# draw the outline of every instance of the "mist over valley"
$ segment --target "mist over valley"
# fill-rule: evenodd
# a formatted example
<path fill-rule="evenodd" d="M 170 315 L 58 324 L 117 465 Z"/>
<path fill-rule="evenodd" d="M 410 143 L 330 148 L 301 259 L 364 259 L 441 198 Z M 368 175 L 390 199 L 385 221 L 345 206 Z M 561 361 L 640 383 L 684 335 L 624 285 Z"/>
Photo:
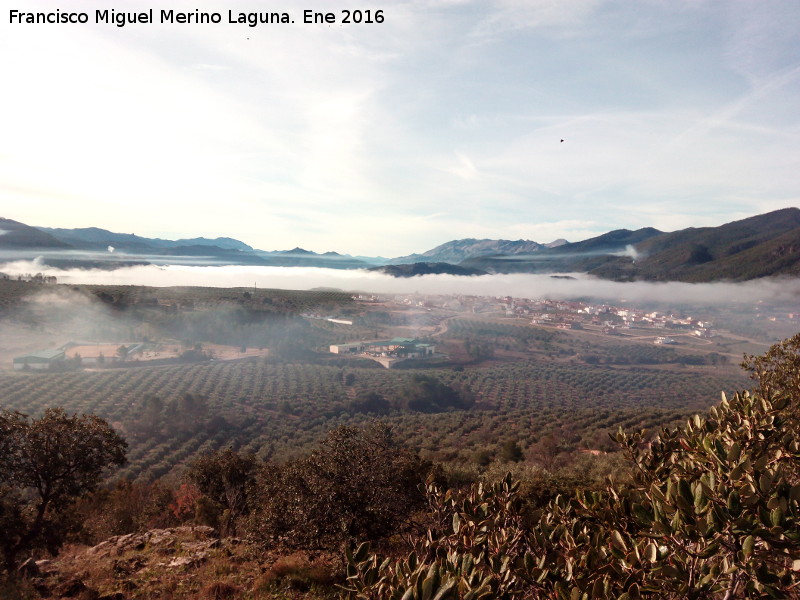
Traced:
<path fill-rule="evenodd" d="M 703 600 L 800 599 L 800 56 L 800 2 L 647 2 L 495 0 L 390 0 L 374 6 L 223 6 L 98 7 L 86 0 L 47 1 L 0 12 L 0 133 L 0 600 Z"/>

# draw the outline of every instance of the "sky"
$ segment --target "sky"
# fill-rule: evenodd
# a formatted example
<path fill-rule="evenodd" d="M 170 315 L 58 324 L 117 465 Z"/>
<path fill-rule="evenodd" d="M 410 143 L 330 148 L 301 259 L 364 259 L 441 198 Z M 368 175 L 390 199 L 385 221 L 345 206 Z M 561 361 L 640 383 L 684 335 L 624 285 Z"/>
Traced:
<path fill-rule="evenodd" d="M 800 3 L 791 1 L 687 0 L 382 0 L 378 3 L 223 0 L 164 0 L 113 2 L 117 12 L 154 9 L 155 24 L 94 24 L 95 10 L 113 6 L 101 0 L 6 0 L 0 14 L 0 216 L 39 227 L 90 227 L 167 239 L 228 236 L 268 251 L 294 248 L 388 257 L 420 252 L 455 238 L 487 238 L 578 241 L 613 229 L 651 226 L 663 230 L 716 225 L 800 203 Z M 12 11 L 86 11 L 88 24 L 12 24 Z M 227 12 L 288 12 L 294 24 L 229 25 Z M 159 24 L 160 10 L 219 12 L 221 24 Z M 382 10 L 383 23 L 342 24 L 343 9 Z M 335 24 L 303 24 L 304 8 L 335 13 Z"/>

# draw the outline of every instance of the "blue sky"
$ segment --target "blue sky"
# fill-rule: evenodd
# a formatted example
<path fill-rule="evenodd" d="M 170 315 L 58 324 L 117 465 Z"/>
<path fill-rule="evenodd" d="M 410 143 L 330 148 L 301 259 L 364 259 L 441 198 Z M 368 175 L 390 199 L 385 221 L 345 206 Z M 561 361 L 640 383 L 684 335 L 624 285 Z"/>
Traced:
<path fill-rule="evenodd" d="M 281 2 L 115 2 L 116 10 L 172 9 L 219 11 L 286 11 L 298 22 L 292 25 L 103 25 L 29 25 L 9 23 L 9 2 L 0 14 L 0 78 L 0 215 L 34 225 L 62 227 L 96 226 L 120 232 L 172 238 L 231 236 L 266 250 L 293 248 L 388 256 L 420 252 L 449 240 L 463 237 L 577 241 L 615 228 L 653 226 L 664 230 L 713 225 L 800 203 L 800 3 L 787 1 L 421 0 L 361 4 L 327 0 L 315 6 L 288 0 Z M 336 12 L 346 8 L 384 9 L 384 24 L 308 25 L 299 22 L 305 7 Z M 110 6 L 101 0 L 27 1 L 18 3 L 18 11 L 83 10 L 90 14 Z"/>

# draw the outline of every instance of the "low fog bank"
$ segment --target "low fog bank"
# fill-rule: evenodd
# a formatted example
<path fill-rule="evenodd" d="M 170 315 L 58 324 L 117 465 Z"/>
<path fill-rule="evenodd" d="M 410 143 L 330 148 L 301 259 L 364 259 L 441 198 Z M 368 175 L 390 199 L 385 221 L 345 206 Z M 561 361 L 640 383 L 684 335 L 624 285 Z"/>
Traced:
<path fill-rule="evenodd" d="M 0 271 L 12 276 L 29 273 L 38 273 L 55 276 L 61 284 L 134 285 L 161 287 L 180 286 L 231 287 L 250 287 L 301 290 L 323 287 L 374 293 L 460 294 L 467 295 L 562 299 L 585 297 L 609 301 L 622 299 L 635 303 L 672 303 L 702 305 L 753 304 L 760 301 L 790 302 L 800 300 L 800 279 L 792 278 L 761 280 L 740 283 L 616 282 L 599 279 L 580 274 L 573 274 L 574 279 L 537 274 L 502 274 L 467 277 L 448 275 L 427 275 L 410 278 L 395 278 L 385 274 L 363 270 L 343 270 L 309 267 L 211 266 L 136 266 L 112 270 L 64 270 L 49 268 L 35 261 L 18 261 L 0 266 Z"/>
<path fill-rule="evenodd" d="M 43 349 L 59 348 L 67 341 L 103 340 L 107 342 L 127 342 L 142 337 L 132 334 L 137 323 L 114 311 L 95 295 L 61 286 L 45 286 L 35 293 L 21 298 L 15 303 L 0 307 L 0 369 L 10 369 L 13 358 L 22 354 Z M 11 274 L 9 269 L 3 269 L 5 273 Z"/>

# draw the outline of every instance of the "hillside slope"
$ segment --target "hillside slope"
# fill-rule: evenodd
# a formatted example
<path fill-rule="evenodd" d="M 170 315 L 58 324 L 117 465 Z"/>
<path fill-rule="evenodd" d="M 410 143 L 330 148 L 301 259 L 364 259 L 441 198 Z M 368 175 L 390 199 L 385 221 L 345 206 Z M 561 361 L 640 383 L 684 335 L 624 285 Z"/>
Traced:
<path fill-rule="evenodd" d="M 10 219 L 0 218 L 0 248 L 7 249 L 32 249 L 37 248 L 60 249 L 72 249 L 71 245 L 49 234 L 38 229 Z"/>
<path fill-rule="evenodd" d="M 800 208 L 787 208 L 714 227 L 692 228 L 666 233 L 650 228 L 635 230 L 617 230 L 584 241 L 541 250 L 531 255 L 501 255 L 471 258 L 461 262 L 461 266 L 499 273 L 529 273 L 584 272 L 601 278 L 619 280 L 652 280 L 698 282 L 722 280 L 746 280 L 769 276 L 791 276 L 800 274 Z"/>
<path fill-rule="evenodd" d="M 630 258 L 622 258 L 595 268 L 591 273 L 601 277 L 654 280 L 672 280 L 692 282 L 714 281 L 719 279 L 744 280 L 777 275 L 795 275 L 800 273 L 800 208 L 787 208 L 729 223 L 718 227 L 690 228 L 653 237 L 634 246 L 638 255 L 634 261 Z"/>

